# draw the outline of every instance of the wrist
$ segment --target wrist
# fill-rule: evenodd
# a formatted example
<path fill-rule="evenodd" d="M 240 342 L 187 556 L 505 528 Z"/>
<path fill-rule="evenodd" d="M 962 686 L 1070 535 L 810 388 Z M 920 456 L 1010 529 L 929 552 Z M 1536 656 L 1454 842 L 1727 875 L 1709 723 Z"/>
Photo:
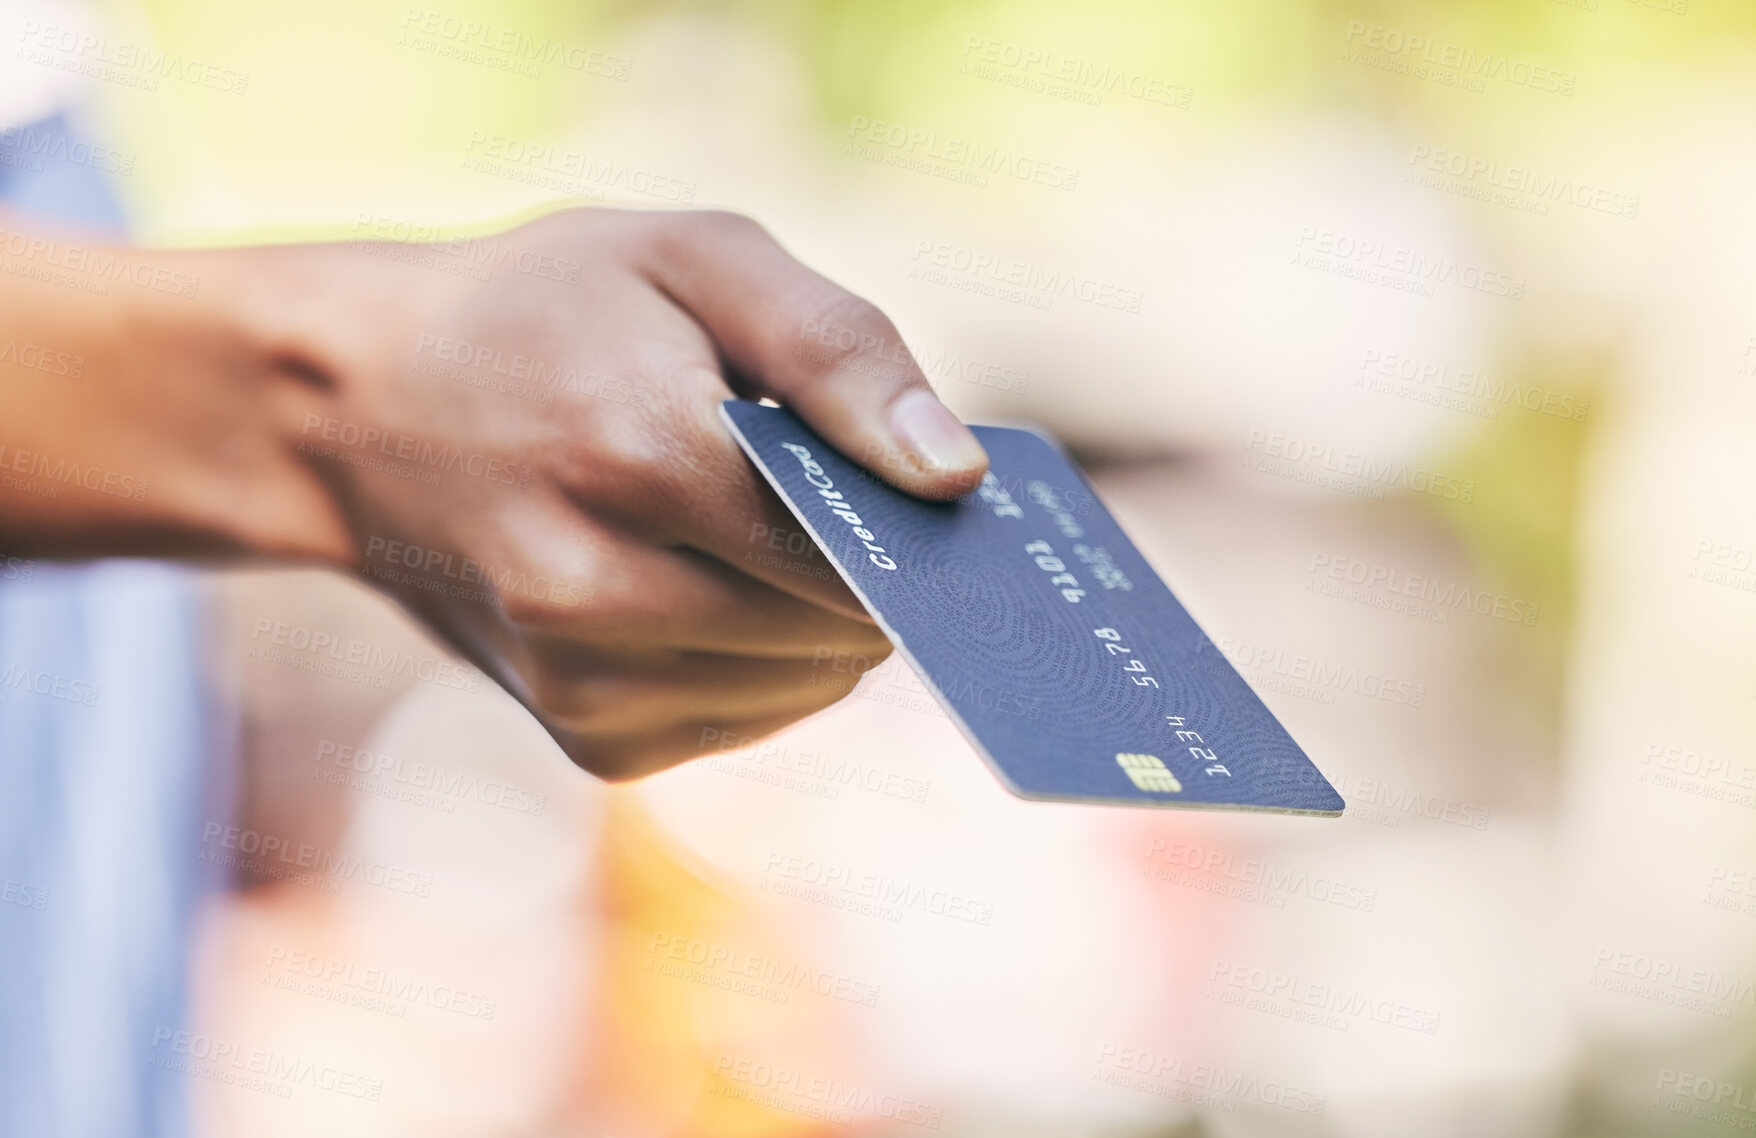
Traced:
<path fill-rule="evenodd" d="M 301 396 L 244 310 L 240 283 L 250 276 L 249 252 L 182 253 L 114 248 L 59 234 L 34 234 L 0 251 L 0 342 L 31 349 L 0 353 L 0 541 L 19 552 L 52 556 L 268 556 L 344 561 L 350 555 L 329 494 L 282 443 L 281 423 Z"/>
<path fill-rule="evenodd" d="M 238 357 L 225 378 L 248 421 L 249 448 L 239 445 L 228 466 L 244 491 L 227 504 L 224 523 L 238 548 L 256 555 L 315 562 L 349 570 L 359 565 L 350 472 L 324 443 L 322 426 L 344 416 L 377 372 L 370 357 L 370 307 L 384 305 L 390 282 L 364 280 L 354 272 L 340 271 L 325 246 L 288 246 L 229 250 L 190 256 L 204 259 L 216 285 L 207 302 L 209 316 L 225 333 Z"/>

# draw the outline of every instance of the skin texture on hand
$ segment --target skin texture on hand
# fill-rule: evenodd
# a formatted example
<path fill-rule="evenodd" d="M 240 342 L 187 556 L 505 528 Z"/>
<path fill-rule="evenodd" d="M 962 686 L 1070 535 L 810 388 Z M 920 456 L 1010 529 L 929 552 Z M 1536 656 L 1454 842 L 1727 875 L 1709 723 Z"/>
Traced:
<path fill-rule="evenodd" d="M 126 391 L 140 423 L 97 423 L 104 453 L 160 474 L 157 513 L 97 503 L 98 519 L 57 514 L 57 537 L 43 540 L 17 496 L 0 493 L 0 535 L 50 551 L 91 551 L 93 525 L 129 527 L 169 547 L 315 559 L 361 574 L 430 624 L 521 699 L 577 764 L 607 779 L 636 777 L 700 753 L 705 738 L 760 737 L 845 695 L 818 664 L 842 651 L 882 659 L 890 646 L 743 455 L 717 416 L 722 399 L 768 397 L 792 407 L 838 448 L 902 490 L 940 500 L 974 489 L 987 465 L 978 443 L 934 397 L 894 328 L 877 310 L 796 262 L 755 223 L 727 213 L 560 212 L 467 248 L 485 273 L 436 272 L 424 246 L 297 246 L 155 256 L 211 289 L 201 307 L 154 297 L 133 354 L 116 349 L 89 375 L 94 389 Z M 75 452 L 105 403 L 89 398 L 40 429 L 32 444 Z M 61 330 L 62 340 L 102 342 L 108 314 Z M 190 454 L 160 455 L 154 419 L 189 424 L 169 441 Z M 194 326 L 180 335 L 162 331 L 179 319 Z"/>

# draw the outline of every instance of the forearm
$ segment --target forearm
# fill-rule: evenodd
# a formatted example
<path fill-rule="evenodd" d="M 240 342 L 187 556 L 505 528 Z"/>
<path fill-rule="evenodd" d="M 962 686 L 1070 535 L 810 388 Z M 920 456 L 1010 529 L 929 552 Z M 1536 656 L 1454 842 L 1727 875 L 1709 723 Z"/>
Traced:
<path fill-rule="evenodd" d="M 901 345 L 900 332 L 875 308 L 799 264 L 754 222 L 729 214 L 566 210 L 484 238 L 430 247 L 309 245 L 187 253 L 83 249 L 0 233 L 0 555 L 178 554 L 290 557 L 354 570 L 412 610 L 522 698 L 576 762 L 608 777 L 632 777 L 700 752 L 705 724 L 740 735 L 762 736 L 840 696 L 808 678 L 824 650 L 881 658 L 889 643 L 813 548 L 785 561 L 752 557 L 754 534 L 792 533 L 795 523 L 721 423 L 720 404 L 735 393 L 785 402 L 829 444 L 897 487 L 933 501 L 957 498 L 981 482 L 987 460 L 977 440 L 940 403 L 906 351 L 892 351 L 875 374 L 860 345 Z M 800 353 L 800 331 L 830 320 L 839 332 L 835 351 Z"/>
<path fill-rule="evenodd" d="M 21 232 L 0 218 L 0 551 L 29 556 L 179 555 L 188 556 L 268 555 L 346 561 L 352 552 L 329 493 L 297 451 L 297 425 L 304 405 L 323 396 L 290 368 L 257 314 L 263 295 L 251 282 L 251 253 L 179 253 L 110 249 L 60 235 Z"/>

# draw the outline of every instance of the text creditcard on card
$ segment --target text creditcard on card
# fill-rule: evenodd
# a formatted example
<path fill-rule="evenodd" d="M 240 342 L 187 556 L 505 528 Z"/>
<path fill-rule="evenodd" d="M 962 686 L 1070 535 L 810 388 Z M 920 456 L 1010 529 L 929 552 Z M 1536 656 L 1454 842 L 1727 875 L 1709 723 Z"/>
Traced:
<path fill-rule="evenodd" d="M 743 401 L 727 401 L 721 413 L 747 453 L 1007 788 L 1025 799 L 1339 815 L 1346 804 L 1136 550 L 1071 462 L 1045 438 L 1027 430 L 972 427 L 991 457 L 991 471 L 978 491 L 952 503 L 928 503 L 895 490 L 836 452 L 789 410 Z"/>

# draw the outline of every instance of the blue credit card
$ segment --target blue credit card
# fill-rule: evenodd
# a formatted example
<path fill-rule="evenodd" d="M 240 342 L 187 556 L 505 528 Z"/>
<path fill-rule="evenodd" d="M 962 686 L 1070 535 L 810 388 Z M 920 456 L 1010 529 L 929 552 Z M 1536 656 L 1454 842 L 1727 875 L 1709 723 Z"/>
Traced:
<path fill-rule="evenodd" d="M 991 458 L 991 470 L 979 489 L 952 503 L 929 503 L 902 493 L 840 455 L 788 409 L 735 400 L 722 405 L 722 415 L 749 456 L 1008 789 L 1026 799 L 1340 815 L 1345 802 L 1171 593 L 1109 514 L 1078 469 L 1049 440 L 1028 430 L 972 427 Z"/>

